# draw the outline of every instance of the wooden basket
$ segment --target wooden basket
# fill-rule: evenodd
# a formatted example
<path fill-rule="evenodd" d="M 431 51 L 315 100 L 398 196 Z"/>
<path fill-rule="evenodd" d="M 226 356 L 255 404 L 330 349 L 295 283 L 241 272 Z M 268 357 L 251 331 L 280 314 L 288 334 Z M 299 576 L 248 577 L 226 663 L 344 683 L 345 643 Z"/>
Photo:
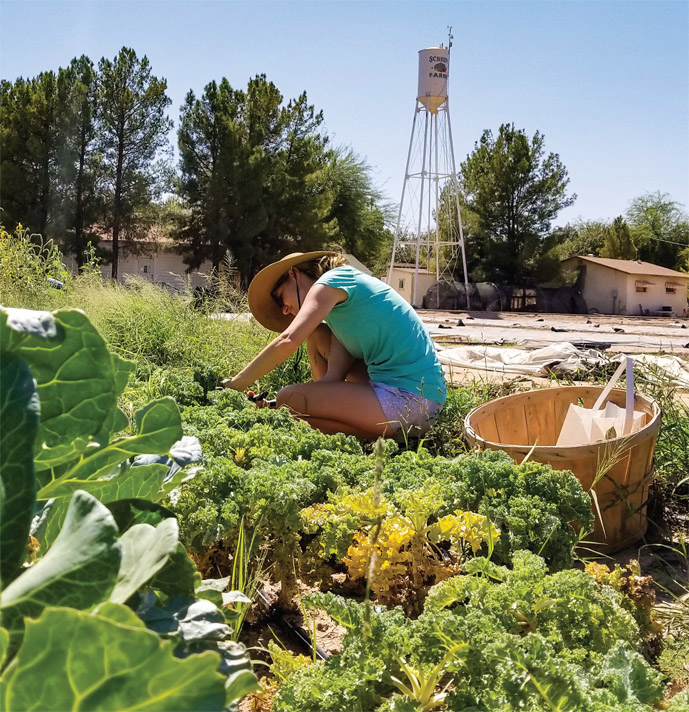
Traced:
<path fill-rule="evenodd" d="M 537 390 L 503 397 L 473 409 L 465 418 L 465 431 L 470 444 L 481 449 L 504 450 L 519 464 L 533 448 L 530 459 L 560 470 L 570 470 L 576 475 L 585 491 L 589 491 L 594 482 L 600 517 L 594 506 L 595 523 L 593 532 L 585 540 L 597 542 L 596 548 L 611 553 L 631 545 L 643 536 L 647 527 L 646 506 L 653 467 L 653 456 L 661 419 L 661 410 L 654 400 L 640 393 L 635 393 L 634 410 L 645 413 L 645 422 L 641 429 L 627 436 L 592 444 L 564 447 L 555 445 L 569 405 L 575 402 L 590 409 L 604 388 L 596 386 L 572 386 Z M 624 408 L 626 395 L 623 389 L 612 389 L 608 400 Z"/>

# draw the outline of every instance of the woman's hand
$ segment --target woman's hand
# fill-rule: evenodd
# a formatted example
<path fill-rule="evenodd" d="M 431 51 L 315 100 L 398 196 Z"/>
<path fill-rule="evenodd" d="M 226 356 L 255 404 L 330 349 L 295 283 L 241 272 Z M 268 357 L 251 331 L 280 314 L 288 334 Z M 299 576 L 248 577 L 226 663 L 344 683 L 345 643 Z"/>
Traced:
<path fill-rule="evenodd" d="M 245 387 L 242 383 L 238 381 L 238 377 L 237 376 L 221 380 L 221 386 L 226 389 L 232 389 L 238 391 L 243 391 Z"/>

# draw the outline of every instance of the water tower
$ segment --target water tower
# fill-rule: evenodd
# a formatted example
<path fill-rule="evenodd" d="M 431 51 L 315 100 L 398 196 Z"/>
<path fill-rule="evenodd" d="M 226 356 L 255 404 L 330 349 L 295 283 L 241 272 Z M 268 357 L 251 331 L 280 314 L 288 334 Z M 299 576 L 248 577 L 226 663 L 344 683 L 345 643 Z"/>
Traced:
<path fill-rule="evenodd" d="M 445 279 L 452 280 L 452 274 L 461 254 L 467 310 L 469 306 L 469 288 L 460 209 L 459 192 L 451 129 L 448 90 L 452 37 L 450 28 L 447 47 L 441 46 L 419 50 L 418 89 L 401 198 L 387 282 L 408 298 L 415 307 L 421 306 L 423 295 L 431 284 Z"/>

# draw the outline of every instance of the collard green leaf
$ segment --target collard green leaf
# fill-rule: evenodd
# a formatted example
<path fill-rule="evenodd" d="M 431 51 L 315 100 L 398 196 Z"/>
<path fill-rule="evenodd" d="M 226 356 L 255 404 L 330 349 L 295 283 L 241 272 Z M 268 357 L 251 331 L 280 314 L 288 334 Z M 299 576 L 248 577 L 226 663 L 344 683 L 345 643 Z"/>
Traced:
<path fill-rule="evenodd" d="M 150 585 L 157 590 L 169 596 L 178 596 L 193 597 L 195 590 L 201 579 L 195 564 L 188 554 L 184 546 L 180 543 L 163 568 L 151 581 Z"/>
<path fill-rule="evenodd" d="M 174 596 L 166 606 L 149 605 L 138 609 L 137 613 L 150 629 L 162 635 L 179 638 L 186 645 L 210 640 L 219 641 L 231 638 L 231 629 L 225 624 L 222 612 L 210 601 L 202 599 L 195 600 L 180 596 Z"/>
<path fill-rule="evenodd" d="M 35 476 L 32 455 L 35 437 L 39 427 L 40 411 L 38 395 L 33 377 L 25 361 L 10 354 L 2 356 L 2 367 L 0 371 L 0 578 L 6 586 L 17 573 L 25 557 L 36 492 Z"/>
<path fill-rule="evenodd" d="M 124 499 L 140 498 L 156 501 L 165 497 L 165 491 L 161 489 L 165 478 L 168 473 L 168 469 L 165 465 L 159 464 L 148 465 L 134 468 L 127 462 L 123 462 L 105 472 L 102 476 L 96 479 L 79 479 L 75 477 L 67 477 L 59 479 L 39 491 L 49 493 L 51 498 L 70 498 L 77 489 L 88 491 L 104 503 Z"/>
<path fill-rule="evenodd" d="M 221 609 L 223 605 L 223 594 L 230 582 L 230 576 L 217 579 L 204 579 L 194 592 L 196 596 L 210 601 Z"/>
<path fill-rule="evenodd" d="M 87 490 L 107 506 L 114 518 L 119 531 L 123 532 L 136 524 L 144 523 L 155 526 L 165 519 L 176 518 L 175 512 L 153 500 L 161 499 L 165 492 L 159 487 L 167 468 L 153 465 L 151 471 L 147 468 L 138 468 L 134 471 L 124 468 L 123 480 L 119 482 L 119 477 L 107 480 L 84 481 Z M 31 533 L 38 541 L 41 553 L 45 553 L 55 541 L 63 525 L 70 500 L 66 496 L 46 501 L 42 511 L 33 519 Z M 115 499 L 121 494 L 130 494 L 139 493 L 141 497 Z M 142 473 L 141 481 L 137 481 L 137 473 Z"/>
<path fill-rule="evenodd" d="M 103 339 L 82 311 L 76 310 L 61 310 L 51 314 L 21 310 L 11 310 L 0 317 L 0 328 L 3 338 L 3 350 L 26 360 L 37 383 L 41 406 L 41 422 L 34 448 L 35 467 L 37 471 L 50 468 L 75 459 L 91 447 L 108 441 L 108 428 L 122 423 L 121 418 L 114 414 L 121 387 L 133 365 L 110 353 Z"/>
<path fill-rule="evenodd" d="M 37 616 L 46 605 L 67 605 L 77 608 L 87 608 L 107 599 L 115 583 L 121 559 L 121 548 L 117 536 L 118 531 L 114 520 L 108 509 L 88 493 L 77 491 L 70 502 L 63 528 L 50 550 L 33 566 L 25 571 L 6 588 L 0 597 L 0 608 L 23 615 Z"/>
<path fill-rule="evenodd" d="M 228 705 L 236 701 L 250 693 L 260 689 L 260 684 L 255 674 L 247 670 L 239 670 L 228 677 L 226 684 L 226 702 Z"/>
<path fill-rule="evenodd" d="M 230 577 L 229 576 L 216 579 L 203 579 L 201 585 L 197 588 L 197 592 L 208 590 L 213 590 L 221 593 L 226 590 L 230 582 Z"/>
<path fill-rule="evenodd" d="M 222 593 L 223 604 L 227 606 L 231 606 L 237 603 L 242 603 L 251 604 L 252 600 L 246 596 L 243 592 L 236 590 L 228 592 Z"/>
<path fill-rule="evenodd" d="M 225 697 L 224 679 L 216 671 L 220 662 L 217 654 L 207 652 L 180 660 L 173 657 L 173 644 L 160 638 L 150 631 L 118 622 L 110 608 L 104 617 L 64 608 L 48 608 L 37 621 L 28 621 L 23 644 L 5 677 L 4 708 L 10 710 L 68 710 L 88 712 L 92 710 L 116 710 L 123 712 L 138 710 L 174 710 L 178 712 L 197 712 L 223 709 Z M 39 674 L 41 684 L 36 683 Z"/>
<path fill-rule="evenodd" d="M 31 533 L 39 543 L 39 552 L 41 556 L 50 548 L 57 538 L 64 523 L 70 500 L 66 498 L 61 499 L 52 499 L 45 502 L 42 509 L 34 518 L 32 522 Z"/>
<path fill-rule="evenodd" d="M 133 456 L 150 453 L 157 454 L 166 454 L 182 435 L 181 415 L 173 398 L 165 397 L 152 402 L 139 411 L 136 416 L 137 434 L 131 437 L 118 440 L 108 445 L 81 461 L 61 476 L 42 488 L 37 495 L 39 499 L 50 499 L 60 488 L 64 482 L 79 480 L 97 479 L 110 472 L 110 468 Z"/>
<path fill-rule="evenodd" d="M 120 531 L 123 532 L 136 524 L 148 524 L 152 526 L 156 526 L 165 519 L 170 518 L 176 518 L 176 514 L 168 508 L 158 503 L 143 499 L 135 498 L 130 499 L 118 500 L 112 502 L 107 502 L 106 505 L 113 515 Z"/>
<path fill-rule="evenodd" d="M 184 436 L 172 446 L 168 455 L 155 455 L 149 454 L 137 456 L 132 463 L 135 467 L 159 464 L 166 466 L 169 470 L 164 480 L 164 491 L 168 493 L 193 473 L 181 473 L 182 468 L 190 464 L 202 461 L 202 449 L 198 438 L 194 436 Z"/>
<path fill-rule="evenodd" d="M 202 447 L 197 437 L 193 436 L 184 436 L 177 442 L 173 446 L 170 450 L 170 456 L 176 463 L 182 467 L 194 463 L 201 462 L 202 458 Z"/>
<path fill-rule="evenodd" d="M 146 629 L 145 624 L 134 612 L 131 607 L 107 601 L 94 608 L 92 613 L 102 619 L 109 620 L 126 626 Z"/>
<path fill-rule="evenodd" d="M 0 342 L 3 352 L 10 351 L 27 335 L 42 339 L 53 339 L 57 337 L 57 326 L 54 315 L 49 312 L 24 309 L 3 307 L 0 311 Z"/>
<path fill-rule="evenodd" d="M 124 603 L 142 586 L 160 571 L 177 548 L 178 542 L 178 525 L 176 519 L 169 517 L 155 527 L 145 524 L 137 524 L 125 532 L 120 538 L 122 553 L 120 567 L 116 583 L 109 600 L 115 603 Z"/>

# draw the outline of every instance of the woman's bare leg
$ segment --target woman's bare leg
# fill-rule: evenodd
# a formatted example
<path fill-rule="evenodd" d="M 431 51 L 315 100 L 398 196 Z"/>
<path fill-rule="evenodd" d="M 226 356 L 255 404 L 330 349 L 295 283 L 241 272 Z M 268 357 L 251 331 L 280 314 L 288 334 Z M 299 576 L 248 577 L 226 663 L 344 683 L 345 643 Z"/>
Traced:
<path fill-rule="evenodd" d="M 391 433 L 392 429 L 388 423 L 373 389 L 370 385 L 340 381 L 327 381 L 293 385 L 282 389 L 277 396 L 277 406 L 286 405 L 296 417 L 304 420 L 323 432 L 330 433 L 342 432 L 364 438 L 371 439 Z"/>
<path fill-rule="evenodd" d="M 367 369 L 360 359 L 356 359 L 348 353 L 342 344 L 332 333 L 329 327 L 325 324 L 320 324 L 307 339 L 306 344 L 307 354 L 309 359 L 313 380 L 318 381 L 325 378 L 330 381 L 343 381 L 363 383 L 369 382 Z"/>
<path fill-rule="evenodd" d="M 308 355 L 313 380 L 317 381 L 324 377 L 327 372 L 328 364 L 328 359 L 331 347 L 331 343 L 332 331 L 324 324 L 320 324 L 307 339 L 306 344 L 307 355 Z"/>

